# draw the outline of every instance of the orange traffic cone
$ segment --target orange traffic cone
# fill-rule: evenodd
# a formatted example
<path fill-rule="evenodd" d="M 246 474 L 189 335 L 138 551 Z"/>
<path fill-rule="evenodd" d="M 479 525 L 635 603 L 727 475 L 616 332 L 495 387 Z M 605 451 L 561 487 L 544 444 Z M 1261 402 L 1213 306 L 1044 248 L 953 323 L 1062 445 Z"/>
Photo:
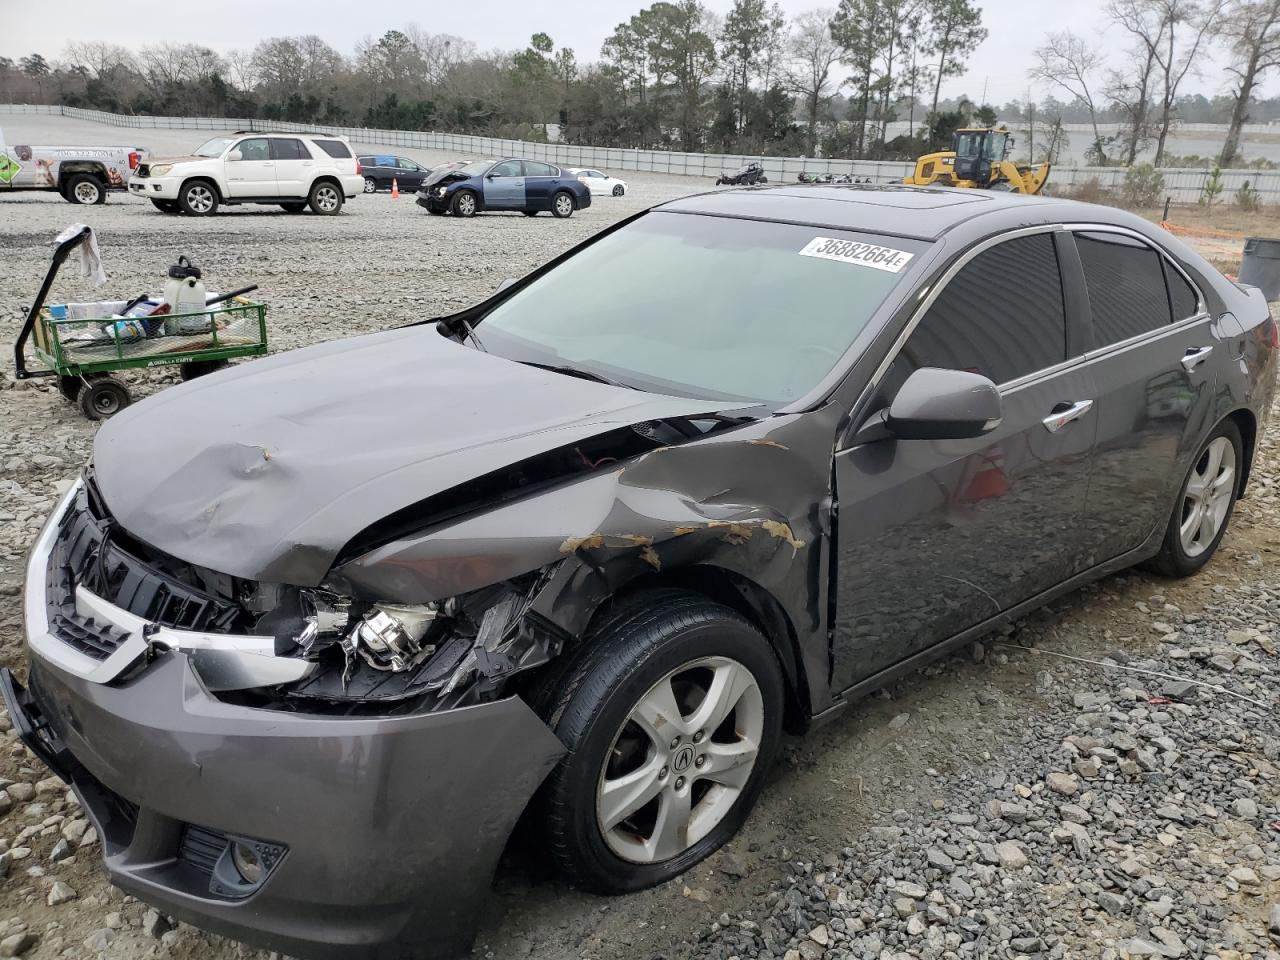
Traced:
<path fill-rule="evenodd" d="M 397 178 L 393 178 L 393 182 L 392 186 L 391 195 L 392 199 L 398 199 L 400 195 L 399 191 L 398 186 Z"/>

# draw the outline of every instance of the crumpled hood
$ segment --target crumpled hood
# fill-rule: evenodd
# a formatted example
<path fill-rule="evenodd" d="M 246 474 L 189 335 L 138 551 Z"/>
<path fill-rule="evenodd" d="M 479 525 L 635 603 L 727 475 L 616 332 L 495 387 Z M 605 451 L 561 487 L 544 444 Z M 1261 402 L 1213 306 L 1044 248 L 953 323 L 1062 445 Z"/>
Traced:
<path fill-rule="evenodd" d="M 436 171 L 425 178 L 422 182 L 422 186 L 426 187 L 445 182 L 461 181 L 471 179 L 468 175 L 461 173 L 456 169 Z"/>
<path fill-rule="evenodd" d="M 166 390 L 120 412 L 101 428 L 94 443 L 94 468 L 99 489 L 119 525 L 133 536 L 187 562 L 243 578 L 310 586 L 320 583 L 343 545 L 368 525 L 401 508 L 527 457 L 626 425 L 717 410 L 716 403 L 634 391 L 530 367 L 457 344 L 427 325 L 323 344 L 250 363 Z"/>

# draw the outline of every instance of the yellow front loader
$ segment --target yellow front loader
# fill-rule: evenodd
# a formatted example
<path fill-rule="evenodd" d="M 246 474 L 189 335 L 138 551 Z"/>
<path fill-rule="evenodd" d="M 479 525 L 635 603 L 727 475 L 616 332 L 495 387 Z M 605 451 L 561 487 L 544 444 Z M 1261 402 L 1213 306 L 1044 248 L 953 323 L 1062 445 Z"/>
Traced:
<path fill-rule="evenodd" d="M 973 189 L 996 189 L 1029 194 L 1040 194 L 1049 176 L 1050 164 L 1046 162 L 1038 167 L 1018 166 L 1006 158 L 1013 143 L 1006 128 L 968 128 L 955 131 L 952 150 L 925 155 L 917 159 L 914 173 L 903 180 L 906 185 L 940 185 Z"/>

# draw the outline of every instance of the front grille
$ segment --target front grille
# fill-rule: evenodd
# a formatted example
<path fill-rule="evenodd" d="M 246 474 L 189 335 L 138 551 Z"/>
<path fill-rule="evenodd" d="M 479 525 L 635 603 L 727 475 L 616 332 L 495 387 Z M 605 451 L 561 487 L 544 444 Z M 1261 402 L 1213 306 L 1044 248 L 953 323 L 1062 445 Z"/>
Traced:
<path fill-rule="evenodd" d="M 241 614 L 241 608 L 232 601 L 215 596 L 177 577 L 185 564 L 160 555 L 143 556 L 144 551 L 116 527 L 88 475 L 85 484 L 61 520 L 48 561 L 47 600 L 51 633 L 83 654 L 99 660 L 106 659 L 128 636 L 122 630 L 81 616 L 76 609 L 75 592 L 77 585 L 125 610 L 158 625 L 199 632 L 228 632 Z"/>
<path fill-rule="evenodd" d="M 178 857 L 182 861 L 207 877 L 212 878 L 215 866 L 227 847 L 228 839 L 224 833 L 191 824 L 185 824 L 183 828 Z"/>

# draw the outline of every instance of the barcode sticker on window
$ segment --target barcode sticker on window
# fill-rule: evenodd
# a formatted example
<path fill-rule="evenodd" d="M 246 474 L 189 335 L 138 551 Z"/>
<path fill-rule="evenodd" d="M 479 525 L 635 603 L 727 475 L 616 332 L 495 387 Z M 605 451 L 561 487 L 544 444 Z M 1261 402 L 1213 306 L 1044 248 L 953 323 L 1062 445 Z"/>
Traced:
<path fill-rule="evenodd" d="M 809 256 L 868 267 L 892 273 L 899 273 L 913 257 L 912 253 L 869 243 L 825 237 L 815 237 L 800 251 L 800 255 Z"/>

